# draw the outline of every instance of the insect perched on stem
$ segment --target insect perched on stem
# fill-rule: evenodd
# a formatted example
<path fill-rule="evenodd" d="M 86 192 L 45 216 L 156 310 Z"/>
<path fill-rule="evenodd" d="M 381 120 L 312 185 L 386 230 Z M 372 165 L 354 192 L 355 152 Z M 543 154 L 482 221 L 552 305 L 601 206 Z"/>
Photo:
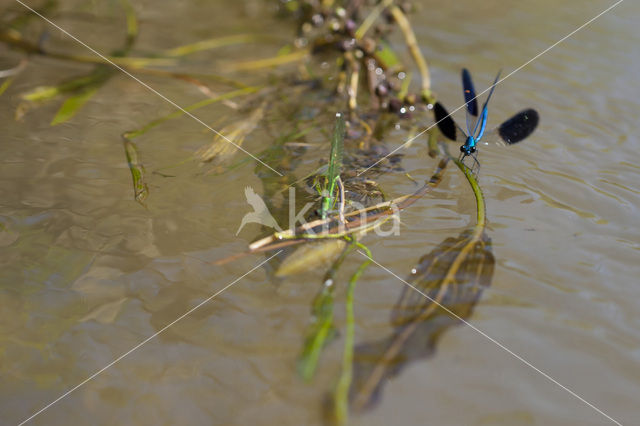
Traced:
<path fill-rule="evenodd" d="M 449 139 L 462 143 L 460 158 L 463 162 L 468 155 L 472 157 L 479 170 L 480 165 L 477 159 L 477 144 L 482 140 L 483 144 L 496 143 L 503 146 L 512 145 L 525 139 L 536 129 L 540 117 L 535 109 L 527 109 L 519 112 L 496 128 L 485 133 L 488 111 L 488 104 L 500 76 L 499 71 L 479 114 L 477 98 L 470 73 L 465 67 L 462 71 L 462 82 L 466 108 L 466 132 L 454 121 L 444 107 L 438 101 L 434 107 L 435 119 L 438 127 L 443 135 Z"/>

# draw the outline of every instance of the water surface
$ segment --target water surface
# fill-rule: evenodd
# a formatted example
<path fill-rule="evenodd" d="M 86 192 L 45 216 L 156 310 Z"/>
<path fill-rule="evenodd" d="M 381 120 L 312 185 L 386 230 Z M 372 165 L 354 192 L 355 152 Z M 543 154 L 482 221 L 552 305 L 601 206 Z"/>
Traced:
<path fill-rule="evenodd" d="M 2 97 L 0 119 L 3 124 L 0 219 L 5 228 L 0 239 L 0 417 L 5 424 L 19 423 L 266 259 L 255 255 L 221 267 L 205 263 L 243 250 L 261 231 L 255 224 L 234 235 L 245 211 L 244 187 L 251 186 L 260 194 L 264 185 L 251 161 L 223 175 L 207 174 L 192 164 L 178 169 L 172 178 L 149 174 L 150 195 L 147 210 L 135 202 L 120 135 L 174 109 L 126 76 L 116 75 L 69 123 L 50 127 L 57 103 L 29 111 L 20 122 L 13 119 L 22 92 L 88 71 L 52 58 L 32 57 L 25 70 Z M 480 182 L 487 200 L 489 223 L 497 263 L 492 286 L 484 294 L 471 320 L 474 325 L 618 421 L 633 425 L 640 396 L 640 237 L 637 226 L 640 209 L 637 121 L 640 111 L 637 80 L 640 6 L 628 0 L 507 79 L 497 89 L 491 104 L 490 126 L 529 106 L 541 111 L 541 125 L 529 140 L 510 149 L 482 148 Z M 33 424 L 95 423 L 100 424 L 321 424 L 322 399 L 333 386 L 340 368 L 342 337 L 328 347 L 314 384 L 305 384 L 295 375 L 295 362 L 321 273 L 313 272 L 279 281 L 270 279 L 267 266 L 251 274 L 36 417 Z M 467 326 L 449 330 L 438 344 L 436 357 L 413 364 L 386 386 L 380 406 L 353 420 L 354 424 L 607 424 L 607 419 Z M 469 66 L 481 91 L 491 82 L 498 68 L 506 75 L 606 8 L 608 2 L 462 2 L 422 5 L 411 18 L 433 75 L 434 90 L 450 108 L 460 105 L 459 69 Z M 291 39 L 293 24 L 275 18 L 273 8 L 259 2 L 135 1 L 142 29 L 136 51 L 155 51 L 213 36 L 241 33 L 270 34 L 262 43 L 200 54 L 186 71 L 203 72 L 221 62 L 270 56 Z M 402 277 L 439 242 L 473 224 L 474 203 L 461 174 L 451 167 L 439 189 L 403 214 L 401 236 L 367 240 L 375 258 Z M 356 341 L 366 341 L 389 331 L 388 315 L 404 284 L 375 265 L 367 270 L 356 290 Z M 116 7 L 66 0 L 52 19 L 90 45 L 104 52 L 122 43 L 122 24 Z M 184 159 L 213 137 L 197 122 L 184 118 L 147 134 L 137 142 L 147 171 Z M 203 94 L 179 81 L 145 75 L 144 80 L 182 106 L 201 100 Z M 428 178 L 436 164 L 426 157 L 424 137 L 405 150 L 402 165 L 416 179 Z M 256 153 L 273 142 L 272 130 L 288 124 L 277 121 L 254 132 L 244 146 Z M 400 173 L 384 175 L 379 182 L 393 196 L 413 191 L 414 184 Z M 197 113 L 215 128 L 235 113 L 221 104 Z M 318 131 L 307 138 L 320 147 L 300 168 L 311 171 L 326 154 L 323 135 Z M 83 54 L 90 53 L 44 24 L 56 48 Z M 267 84 L 269 72 L 233 75 L 246 84 Z M 1 46 L 3 68 L 15 65 L 23 55 Z M 398 132 L 385 142 L 390 149 L 402 143 L 406 133 Z M 351 272 L 361 260 L 354 256 L 344 266 Z M 344 325 L 341 304 L 337 310 L 338 324 Z M 96 18 L 80 19 L 77 11 Z"/>

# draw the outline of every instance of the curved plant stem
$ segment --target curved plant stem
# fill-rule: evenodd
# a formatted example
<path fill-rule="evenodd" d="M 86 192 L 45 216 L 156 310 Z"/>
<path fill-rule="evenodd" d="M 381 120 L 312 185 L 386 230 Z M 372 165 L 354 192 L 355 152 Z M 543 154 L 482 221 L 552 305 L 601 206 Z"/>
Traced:
<path fill-rule="evenodd" d="M 450 157 L 464 174 L 467 180 L 470 185 L 476 199 L 477 221 L 474 231 L 474 239 L 479 239 L 483 232 L 486 226 L 486 207 L 484 198 L 480 187 L 475 177 L 470 169 L 459 160 L 450 156 Z"/>

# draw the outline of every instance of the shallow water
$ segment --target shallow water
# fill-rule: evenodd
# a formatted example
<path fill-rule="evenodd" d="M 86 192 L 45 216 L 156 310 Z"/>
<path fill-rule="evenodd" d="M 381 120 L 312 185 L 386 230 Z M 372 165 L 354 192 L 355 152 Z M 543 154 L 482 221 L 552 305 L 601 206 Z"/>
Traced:
<path fill-rule="evenodd" d="M 246 249 L 246 244 L 262 234 L 255 224 L 234 235 L 247 210 L 243 189 L 249 185 L 262 194 L 263 184 L 251 162 L 222 175 L 207 174 L 191 164 L 173 169 L 174 178 L 149 174 L 150 195 L 147 210 L 135 202 L 120 135 L 174 109 L 125 75 L 113 77 L 71 122 L 50 127 L 58 102 L 29 111 L 20 122 L 13 119 L 21 92 L 89 70 L 52 59 L 35 57 L 1 99 L 0 119 L 3 125 L 0 218 L 5 229 L 0 235 L 0 417 L 5 424 L 18 424 L 265 260 L 264 256 L 251 256 L 221 267 L 205 263 Z M 637 123 L 640 107 L 637 79 L 640 5 L 628 0 L 505 80 L 494 93 L 489 123 L 494 125 L 524 107 L 540 110 L 541 126 L 525 143 L 506 149 L 482 147 L 480 182 L 487 200 L 487 212 L 497 265 L 492 286 L 486 290 L 471 319 L 473 325 L 617 421 L 633 425 L 640 400 L 640 234 L 637 227 L 640 204 Z M 269 267 L 261 267 L 34 418 L 34 424 L 250 424 L 321 424 L 322 400 L 333 386 L 341 364 L 342 336 L 328 347 L 313 385 L 303 384 L 294 371 L 311 303 L 321 281 L 321 271 L 277 281 L 268 278 Z M 411 365 L 386 385 L 379 407 L 353 419 L 353 424 L 607 424 L 607 418 L 469 327 L 448 329 L 432 358 Z M 489 85 L 499 67 L 505 76 L 612 4 L 571 0 L 564 2 L 457 2 L 432 9 L 425 5 L 411 18 L 432 72 L 434 89 L 446 106 L 460 106 L 459 69 L 470 67 L 479 91 Z M 274 18 L 272 9 L 261 2 L 135 2 L 142 28 L 136 51 L 149 52 L 219 35 L 252 32 L 271 36 L 263 43 L 198 54 L 186 72 L 206 72 L 213 63 L 274 55 L 291 37 L 294 25 Z M 401 236 L 366 240 L 376 259 L 402 277 L 439 242 L 464 230 L 474 219 L 474 201 L 460 173 L 451 166 L 438 190 L 402 214 Z M 356 341 L 366 341 L 389 331 L 388 315 L 404 284 L 374 265 L 367 269 L 356 290 Z M 136 140 L 147 172 L 176 163 L 212 139 L 199 123 L 183 117 Z M 97 50 L 108 51 L 121 43 L 122 23 L 117 7 L 65 1 L 61 10 L 108 18 L 90 20 L 67 12 L 51 18 Z M 425 156 L 426 138 L 418 138 L 404 153 L 402 167 L 418 180 L 428 178 L 436 164 Z M 203 98 L 191 85 L 146 75 L 142 79 L 182 106 Z M 415 185 L 401 173 L 384 175 L 379 182 L 392 197 L 413 191 Z M 196 114 L 215 128 L 233 116 L 233 111 L 219 104 Z M 272 129 L 259 128 L 244 143 L 248 151 L 257 153 L 273 141 Z M 90 54 L 51 28 L 51 44 L 65 51 Z M 0 45 L 3 69 L 14 65 L 23 56 Z M 247 84 L 268 83 L 266 72 L 233 75 Z M 318 147 L 299 169 L 312 171 L 327 151 Z M 404 131 L 385 142 L 390 149 L 403 142 Z M 353 255 L 343 269 L 351 272 L 362 260 Z M 324 136 L 316 131 L 306 141 L 321 144 Z M 344 316 L 341 304 L 336 310 L 341 327 Z M 271 128 L 286 128 L 287 123 L 275 120 Z"/>

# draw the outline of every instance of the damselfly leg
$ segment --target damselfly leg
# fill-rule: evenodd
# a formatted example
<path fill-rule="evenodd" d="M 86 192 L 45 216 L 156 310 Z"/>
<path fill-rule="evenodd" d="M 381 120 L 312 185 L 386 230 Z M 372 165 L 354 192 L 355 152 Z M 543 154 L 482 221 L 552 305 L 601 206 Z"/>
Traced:
<path fill-rule="evenodd" d="M 462 152 L 460 153 L 459 159 L 471 172 L 473 175 L 477 176 L 480 170 L 480 163 L 477 158 L 477 152 L 472 154 L 466 154 Z M 465 162 L 466 158 L 470 158 L 472 159 L 471 164 L 467 164 L 467 162 Z"/>

